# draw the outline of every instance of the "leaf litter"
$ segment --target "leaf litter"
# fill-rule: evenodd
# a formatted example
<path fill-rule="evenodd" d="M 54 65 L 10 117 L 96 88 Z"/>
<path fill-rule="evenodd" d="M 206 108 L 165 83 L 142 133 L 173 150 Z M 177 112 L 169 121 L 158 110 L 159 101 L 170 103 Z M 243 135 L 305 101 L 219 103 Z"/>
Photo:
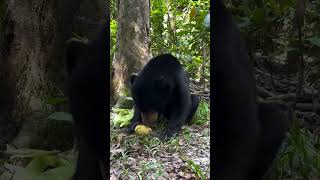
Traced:
<path fill-rule="evenodd" d="M 129 135 L 125 134 L 123 129 L 115 128 L 111 128 L 110 171 L 110 179 L 193 179 L 210 179 L 210 132 L 209 125 L 192 125 L 190 126 L 184 126 L 178 137 L 165 141 L 160 141 L 156 136 L 140 136 L 135 134 Z"/>

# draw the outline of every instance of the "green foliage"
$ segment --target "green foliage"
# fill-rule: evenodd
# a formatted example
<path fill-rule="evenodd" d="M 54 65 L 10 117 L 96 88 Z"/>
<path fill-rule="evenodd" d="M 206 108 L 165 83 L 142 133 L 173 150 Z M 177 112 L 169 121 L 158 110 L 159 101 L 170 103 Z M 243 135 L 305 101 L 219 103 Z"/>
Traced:
<path fill-rule="evenodd" d="M 149 176 L 148 175 L 148 173 L 154 173 L 155 177 L 155 179 L 157 179 L 163 175 L 163 173 L 164 165 L 159 163 L 151 162 L 142 162 L 144 161 L 140 162 L 140 172 L 138 174 L 138 179 L 150 179 L 145 177 Z"/>
<path fill-rule="evenodd" d="M 200 101 L 196 114 L 193 120 L 193 124 L 202 125 L 206 124 L 210 118 L 210 108 L 208 103 L 207 102 L 202 100 L 203 101 Z"/>
<path fill-rule="evenodd" d="M 277 160 L 278 167 L 278 175 L 286 178 L 290 178 L 297 179 L 295 178 L 310 179 L 320 176 L 320 156 L 319 137 L 318 135 L 314 135 L 307 130 L 308 129 L 303 129 L 298 127 L 294 127 L 288 135 L 288 140 L 281 152 Z"/>
<path fill-rule="evenodd" d="M 190 76 L 194 79 L 200 79 L 200 69 L 203 65 L 204 73 L 204 78 L 209 78 L 209 56 L 210 31 L 204 22 L 205 18 L 209 13 L 210 1 L 208 0 L 199 1 L 185 0 L 151 0 L 151 8 L 150 15 L 151 27 L 150 32 L 151 43 L 150 45 L 151 51 L 154 56 L 164 53 L 171 53 L 178 57 L 181 62 L 186 68 Z M 111 3 L 111 19 L 110 24 L 111 32 L 111 49 L 110 58 L 112 59 L 116 50 L 117 15 L 117 8 L 115 8 L 118 3 L 114 0 Z"/>
<path fill-rule="evenodd" d="M 256 1 L 249 1 L 245 3 L 237 4 L 228 3 L 227 5 L 233 13 L 235 17 L 236 22 L 239 28 L 244 32 L 245 36 L 248 35 L 249 38 L 255 40 L 255 47 L 256 47 L 255 51 L 258 51 L 274 53 L 269 51 L 279 51 L 275 53 L 278 53 L 283 53 L 286 49 L 287 51 L 288 37 L 292 35 L 292 21 L 296 4 L 295 0 L 278 1 L 274 0 L 265 0 L 262 5 L 257 4 Z"/>
<path fill-rule="evenodd" d="M 320 37 L 311 37 L 306 39 L 311 45 L 316 46 L 320 48 Z"/>
<path fill-rule="evenodd" d="M 109 1 L 110 3 L 110 19 L 115 20 L 117 16 L 117 12 L 118 8 L 117 6 L 118 0 L 113 0 Z"/>
<path fill-rule="evenodd" d="M 63 96 L 59 97 L 53 96 L 47 96 L 42 98 L 42 101 L 46 104 L 54 106 L 57 106 L 66 104 L 68 102 L 68 98 L 67 98 Z M 48 116 L 48 119 L 56 120 L 61 121 L 65 121 L 72 122 L 73 120 L 72 114 L 67 112 L 54 112 Z"/>
<path fill-rule="evenodd" d="M 115 20 L 111 20 L 110 23 L 110 46 L 111 44 L 110 53 L 110 59 L 112 59 L 115 53 L 116 49 L 116 39 L 117 25 L 117 21 Z M 111 60 L 110 62 L 112 62 Z"/>
<path fill-rule="evenodd" d="M 60 152 L 58 151 L 50 151 L 34 149 L 30 149 L 26 148 L 16 149 L 10 146 L 7 146 L 7 150 L 4 152 L 6 153 L 10 155 L 11 155 L 10 159 L 21 158 L 33 158 L 43 156 L 55 155 Z"/>
<path fill-rule="evenodd" d="M 118 12 L 117 2 L 119 1 L 115 0 L 111 0 L 110 3 L 110 72 L 112 72 L 112 60 L 116 51 L 116 43 L 117 25 L 117 10 Z"/>
<path fill-rule="evenodd" d="M 195 79 L 199 79 L 201 75 L 199 71 L 203 62 L 209 62 L 209 54 L 210 32 L 204 25 L 204 20 L 209 11 L 209 0 L 201 1 L 179 0 L 180 1 L 172 0 L 165 1 L 163 0 L 155 0 L 151 2 L 151 50 L 154 55 L 171 52 L 171 53 L 178 57 L 186 68 L 190 76 Z M 204 76 L 209 77 L 209 63 L 204 63 L 206 68 Z"/>
<path fill-rule="evenodd" d="M 63 112 L 56 112 L 52 113 L 51 115 L 49 115 L 48 119 L 56 120 L 61 121 L 65 121 L 72 122 L 73 120 L 72 114 L 71 113 Z"/>
<path fill-rule="evenodd" d="M 44 97 L 43 100 L 45 104 L 54 105 L 60 105 L 64 104 L 69 100 L 65 97 Z"/>
<path fill-rule="evenodd" d="M 134 110 L 132 109 L 120 109 L 114 108 L 112 109 L 115 114 L 113 119 L 112 121 L 114 126 L 123 127 L 128 126 L 130 124 L 132 117 L 133 119 L 134 114 Z"/>
<path fill-rule="evenodd" d="M 7 170 L 9 170 L 0 175 L 0 179 L 7 180 L 11 179 L 16 180 L 69 180 L 71 179 L 74 173 L 75 167 L 75 159 L 72 157 L 57 151 L 46 151 L 34 149 L 15 149 L 11 147 L 8 147 L 6 153 L 11 155 L 10 162 L 6 162 L 4 165 Z M 20 161 L 19 165 L 16 164 Z"/>
<path fill-rule="evenodd" d="M 188 160 L 187 163 L 190 169 L 195 172 L 195 174 L 198 180 L 199 179 L 206 179 L 206 176 L 205 175 L 200 168 L 200 166 L 193 161 L 192 160 Z"/>

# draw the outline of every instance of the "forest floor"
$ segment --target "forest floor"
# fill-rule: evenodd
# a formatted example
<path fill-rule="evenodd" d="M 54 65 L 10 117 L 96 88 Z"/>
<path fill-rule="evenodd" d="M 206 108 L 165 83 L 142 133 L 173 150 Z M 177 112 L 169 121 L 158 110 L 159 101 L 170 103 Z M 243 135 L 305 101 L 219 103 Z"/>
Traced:
<path fill-rule="evenodd" d="M 124 130 L 126 128 L 111 128 L 111 133 L 110 178 L 114 180 L 117 179 L 210 179 L 210 137 L 209 120 L 206 124 L 198 125 L 184 126 L 179 136 L 163 142 L 154 136 L 140 136 L 135 134 L 127 135 Z M 157 133 L 156 129 L 153 133 Z"/>

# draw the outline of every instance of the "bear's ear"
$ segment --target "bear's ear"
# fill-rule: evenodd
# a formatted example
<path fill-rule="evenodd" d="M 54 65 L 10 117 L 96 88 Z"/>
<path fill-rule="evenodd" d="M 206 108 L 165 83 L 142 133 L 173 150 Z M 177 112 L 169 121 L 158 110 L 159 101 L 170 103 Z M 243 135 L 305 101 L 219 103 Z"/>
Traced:
<path fill-rule="evenodd" d="M 73 69 L 77 63 L 78 60 L 81 54 L 83 53 L 87 46 L 87 44 L 85 41 L 74 38 L 70 38 L 66 43 L 66 65 L 68 74 L 70 75 Z"/>
<path fill-rule="evenodd" d="M 160 89 L 163 90 L 165 90 L 169 88 L 169 84 L 167 80 L 164 76 L 160 76 L 156 81 L 155 79 L 155 86 Z"/>
<path fill-rule="evenodd" d="M 130 80 L 131 86 L 133 84 L 135 79 L 136 79 L 137 74 L 133 74 L 130 76 Z"/>

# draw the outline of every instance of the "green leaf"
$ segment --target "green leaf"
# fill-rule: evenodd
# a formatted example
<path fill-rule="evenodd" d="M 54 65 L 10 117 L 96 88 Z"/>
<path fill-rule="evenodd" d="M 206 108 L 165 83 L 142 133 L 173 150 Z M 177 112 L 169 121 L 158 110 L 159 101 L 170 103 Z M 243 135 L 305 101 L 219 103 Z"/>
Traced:
<path fill-rule="evenodd" d="M 295 3 L 295 1 L 291 0 L 280 0 L 282 1 L 278 1 L 281 7 L 281 8 L 294 7 Z"/>
<path fill-rule="evenodd" d="M 123 109 L 119 111 L 119 108 L 118 110 L 118 114 L 116 114 L 113 120 L 113 124 L 116 126 L 123 127 L 129 125 L 134 115 L 134 111 L 133 109 L 129 110 L 127 109 Z"/>
<path fill-rule="evenodd" d="M 235 16 L 236 21 L 238 28 L 241 28 L 239 29 L 246 27 L 250 25 L 250 23 L 251 23 L 249 18 L 245 17 L 243 17 Z"/>
<path fill-rule="evenodd" d="M 47 104 L 54 105 L 59 105 L 63 104 L 67 102 L 67 98 L 52 97 L 49 97 L 45 98 L 44 102 Z"/>
<path fill-rule="evenodd" d="M 46 169 L 50 166 L 50 167 L 54 167 L 58 164 L 59 160 L 57 157 L 58 156 L 49 156 L 44 155 L 35 158 L 27 165 L 25 169 L 34 172 L 36 174 L 38 174 L 45 170 Z"/>
<path fill-rule="evenodd" d="M 43 158 L 38 158 L 34 160 L 25 168 L 17 166 L 15 166 L 15 170 L 16 170 L 14 175 L 13 180 L 70 180 L 72 177 L 74 173 L 74 166 L 70 164 L 68 164 L 56 167 L 49 169 L 48 168 L 50 164 L 50 160 L 49 160 L 45 157 L 41 157 Z"/>
<path fill-rule="evenodd" d="M 51 155 L 59 153 L 59 151 L 50 151 L 34 149 L 24 148 L 19 149 L 7 148 L 7 151 L 6 149 L 5 153 L 13 155 L 11 158 L 18 158 L 33 157 L 37 157 L 45 155 Z"/>
<path fill-rule="evenodd" d="M 314 37 L 306 39 L 308 41 L 313 45 L 320 47 L 320 38 L 318 37 Z"/>
<path fill-rule="evenodd" d="M 263 8 L 258 8 L 254 10 L 252 14 L 252 21 L 256 24 L 262 26 L 263 26 L 266 20 L 264 13 L 264 12 Z"/>
<path fill-rule="evenodd" d="M 70 180 L 72 178 L 75 171 L 75 168 L 72 166 L 63 166 L 59 167 L 52 169 L 48 171 L 43 174 L 41 174 L 38 178 L 37 176 L 37 180 Z"/>
<path fill-rule="evenodd" d="M 123 99 L 133 101 L 133 98 L 131 97 L 126 97 Z"/>
<path fill-rule="evenodd" d="M 28 157 L 25 159 L 23 159 L 23 162 L 32 158 L 26 167 L 19 166 L 12 164 L 4 163 L 4 167 L 10 171 L 14 173 L 13 177 L 9 179 L 18 180 L 70 180 L 74 173 L 75 167 L 75 162 L 71 159 L 67 157 L 63 156 L 63 154 L 58 154 L 58 151 L 48 151 L 33 149 L 16 149 L 8 147 L 7 153 L 14 154 L 15 157 L 21 157 L 23 158 Z M 7 175 L 0 175 L 0 179 L 7 177 Z M 9 158 L 13 158 L 12 156 Z"/>
<path fill-rule="evenodd" d="M 73 120 L 73 118 L 71 114 L 66 112 L 56 112 L 52 114 L 48 117 L 50 119 L 62 121 L 67 121 L 72 122 Z"/>

